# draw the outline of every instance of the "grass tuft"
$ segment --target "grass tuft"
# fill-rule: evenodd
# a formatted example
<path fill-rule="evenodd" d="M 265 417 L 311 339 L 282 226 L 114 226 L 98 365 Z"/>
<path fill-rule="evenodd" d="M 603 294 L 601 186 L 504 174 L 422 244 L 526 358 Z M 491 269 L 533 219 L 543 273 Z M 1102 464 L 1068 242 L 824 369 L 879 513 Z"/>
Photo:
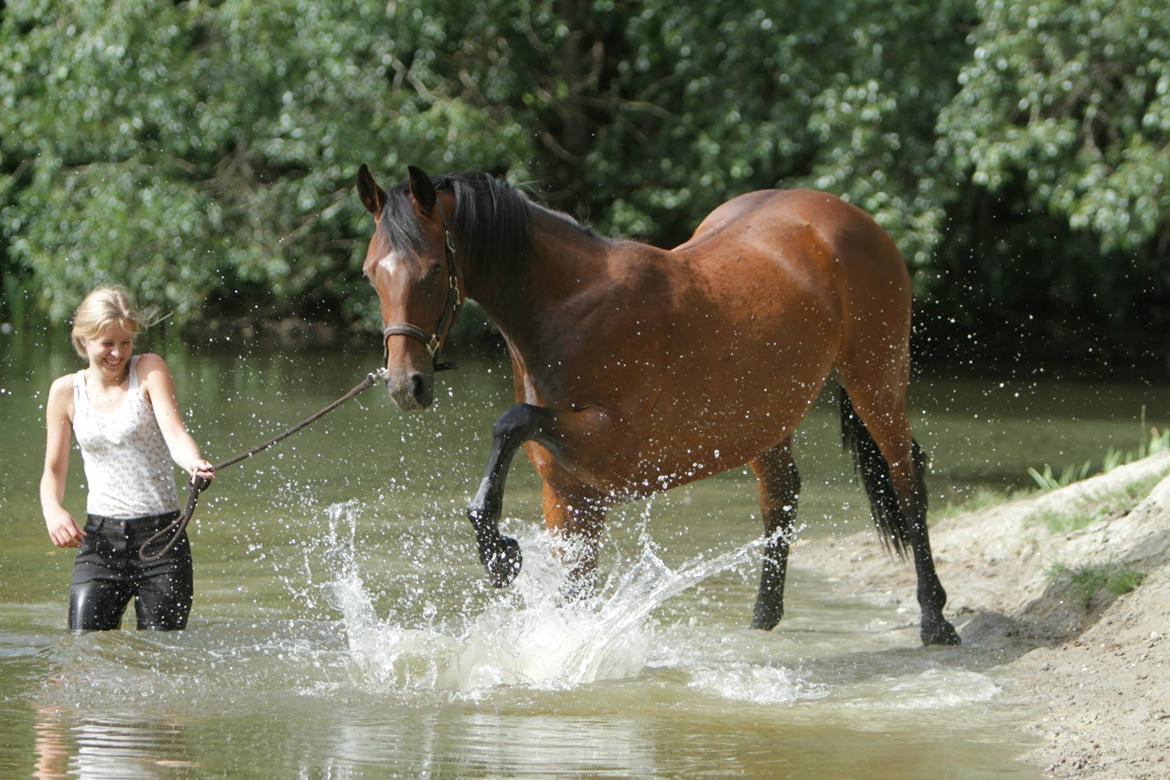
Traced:
<path fill-rule="evenodd" d="M 1100 592 L 1105 591 L 1115 596 L 1121 596 L 1134 590 L 1141 585 L 1146 575 L 1142 572 L 1128 568 L 1118 563 L 1093 564 L 1071 567 L 1057 561 L 1049 567 L 1047 574 L 1050 582 L 1062 590 L 1083 607 L 1087 609 Z"/>
<path fill-rule="evenodd" d="M 1042 472 L 1030 467 L 1026 471 L 1039 488 L 1044 491 L 1049 491 L 1058 489 L 1084 479 L 1092 473 L 1092 462 L 1087 460 L 1078 467 L 1070 465 L 1064 467 L 1058 475 L 1054 473 L 1050 465 L 1045 464 Z"/>
<path fill-rule="evenodd" d="M 1042 491 L 1049 491 L 1061 488 L 1097 473 L 1106 473 L 1118 467 L 1170 449 L 1170 429 L 1161 431 L 1153 427 L 1147 429 L 1145 425 L 1145 406 L 1141 412 L 1141 427 L 1142 433 L 1139 445 L 1135 450 L 1122 451 L 1109 448 L 1102 459 L 1102 467 L 1098 470 L 1094 470 L 1091 459 L 1077 466 L 1068 464 L 1057 474 L 1049 464 L 1044 465 L 1042 471 L 1031 467 L 1027 469 L 1027 473 Z"/>
<path fill-rule="evenodd" d="M 1098 495 L 1077 504 L 1065 511 L 1045 510 L 1033 512 L 1027 517 L 1025 522 L 1043 524 L 1053 533 L 1067 533 L 1082 529 L 1097 521 L 1124 516 L 1136 505 L 1146 498 L 1165 475 L 1157 474 L 1124 485 L 1106 494 Z"/>

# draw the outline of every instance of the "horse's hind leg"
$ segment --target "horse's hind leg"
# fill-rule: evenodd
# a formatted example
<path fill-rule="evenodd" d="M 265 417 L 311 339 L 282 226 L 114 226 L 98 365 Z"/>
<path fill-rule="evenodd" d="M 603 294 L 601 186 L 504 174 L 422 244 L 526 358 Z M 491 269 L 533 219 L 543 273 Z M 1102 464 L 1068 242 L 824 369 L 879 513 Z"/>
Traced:
<path fill-rule="evenodd" d="M 751 628 L 771 630 L 783 617 L 783 594 L 791 533 L 795 519 L 801 483 L 791 452 L 791 436 L 779 445 L 752 460 L 750 465 L 758 480 L 764 532 L 767 539 L 758 593 L 753 613 Z"/>
<path fill-rule="evenodd" d="M 870 502 L 874 519 L 888 544 L 901 555 L 909 548 L 913 556 L 918 582 L 917 597 L 921 610 L 921 637 L 923 644 L 960 644 L 959 635 L 942 614 L 946 594 L 937 575 L 931 551 L 927 526 L 927 496 L 924 478 L 927 457 L 912 437 L 905 409 L 905 382 L 885 386 L 861 383 L 841 372 L 844 387 L 841 400 L 842 429 L 846 445 L 851 447 Z"/>
<path fill-rule="evenodd" d="M 568 490 L 557 490 L 545 481 L 542 496 L 542 509 L 546 527 L 562 534 L 569 548 L 558 551 L 562 558 L 571 565 L 569 576 L 561 592 L 567 601 L 573 601 L 593 594 L 597 586 L 597 564 L 607 510 L 607 504 L 591 491 L 581 486 Z"/>

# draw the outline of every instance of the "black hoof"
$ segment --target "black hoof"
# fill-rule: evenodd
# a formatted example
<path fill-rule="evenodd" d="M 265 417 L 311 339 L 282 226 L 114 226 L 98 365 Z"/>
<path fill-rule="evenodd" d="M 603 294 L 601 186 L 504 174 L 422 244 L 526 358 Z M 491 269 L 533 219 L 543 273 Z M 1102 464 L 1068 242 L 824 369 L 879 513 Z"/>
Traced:
<path fill-rule="evenodd" d="M 773 608 L 765 607 L 761 607 L 758 603 L 754 610 L 753 619 L 749 628 L 768 631 L 773 629 L 780 621 L 783 615 L 783 607 L 777 607 Z"/>
<path fill-rule="evenodd" d="M 749 628 L 753 630 L 771 631 L 778 623 L 780 621 L 764 621 L 754 617 L 749 627 Z"/>
<path fill-rule="evenodd" d="M 938 621 L 930 624 L 923 623 L 921 630 L 921 638 L 924 646 L 936 645 L 957 646 L 961 644 L 961 639 L 954 627 L 943 618 Z"/>
<path fill-rule="evenodd" d="M 522 554 L 518 543 L 514 539 L 500 535 L 488 545 L 481 547 L 480 554 L 481 560 L 487 571 L 490 584 L 494 587 L 499 588 L 505 587 L 511 584 L 519 573 L 522 567 Z"/>

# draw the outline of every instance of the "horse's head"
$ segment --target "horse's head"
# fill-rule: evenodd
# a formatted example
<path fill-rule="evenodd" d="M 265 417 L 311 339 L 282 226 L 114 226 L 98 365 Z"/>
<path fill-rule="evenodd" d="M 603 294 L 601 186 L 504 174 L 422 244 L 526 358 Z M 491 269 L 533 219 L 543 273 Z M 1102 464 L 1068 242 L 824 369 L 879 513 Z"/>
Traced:
<path fill-rule="evenodd" d="M 409 167 L 409 183 L 387 192 L 381 189 L 364 164 L 358 171 L 357 188 L 361 201 L 376 221 L 362 269 L 378 294 L 381 310 L 388 392 L 402 411 L 423 410 L 432 403 L 435 359 L 462 302 L 461 284 L 454 258 L 447 208 L 454 208 L 442 202 L 429 176 L 417 168 Z"/>

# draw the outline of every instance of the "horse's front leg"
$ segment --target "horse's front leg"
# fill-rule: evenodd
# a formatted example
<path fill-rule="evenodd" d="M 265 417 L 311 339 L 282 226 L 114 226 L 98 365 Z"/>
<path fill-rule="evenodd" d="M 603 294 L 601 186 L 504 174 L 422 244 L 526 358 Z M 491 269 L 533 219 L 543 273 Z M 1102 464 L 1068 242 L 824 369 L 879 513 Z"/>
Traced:
<path fill-rule="evenodd" d="M 498 528 L 507 473 L 515 452 L 525 441 L 533 441 L 544 447 L 552 457 L 559 457 L 569 451 L 598 442 L 607 423 L 607 416 L 597 410 L 569 411 L 518 403 L 505 412 L 493 426 L 491 451 L 480 487 L 468 511 L 468 517 L 475 529 L 480 559 L 487 571 L 491 584 L 496 587 L 504 587 L 513 581 L 521 569 L 522 557 L 516 540 L 501 535 Z"/>
<path fill-rule="evenodd" d="M 508 472 L 513 456 L 521 444 L 551 429 L 553 414 L 549 409 L 521 403 L 506 411 L 493 426 L 491 451 L 480 487 L 467 513 L 476 533 L 479 558 L 487 571 L 491 585 L 504 588 L 514 580 L 522 567 L 522 556 L 517 541 L 499 533 L 498 524 L 502 510 L 503 494 Z"/>

